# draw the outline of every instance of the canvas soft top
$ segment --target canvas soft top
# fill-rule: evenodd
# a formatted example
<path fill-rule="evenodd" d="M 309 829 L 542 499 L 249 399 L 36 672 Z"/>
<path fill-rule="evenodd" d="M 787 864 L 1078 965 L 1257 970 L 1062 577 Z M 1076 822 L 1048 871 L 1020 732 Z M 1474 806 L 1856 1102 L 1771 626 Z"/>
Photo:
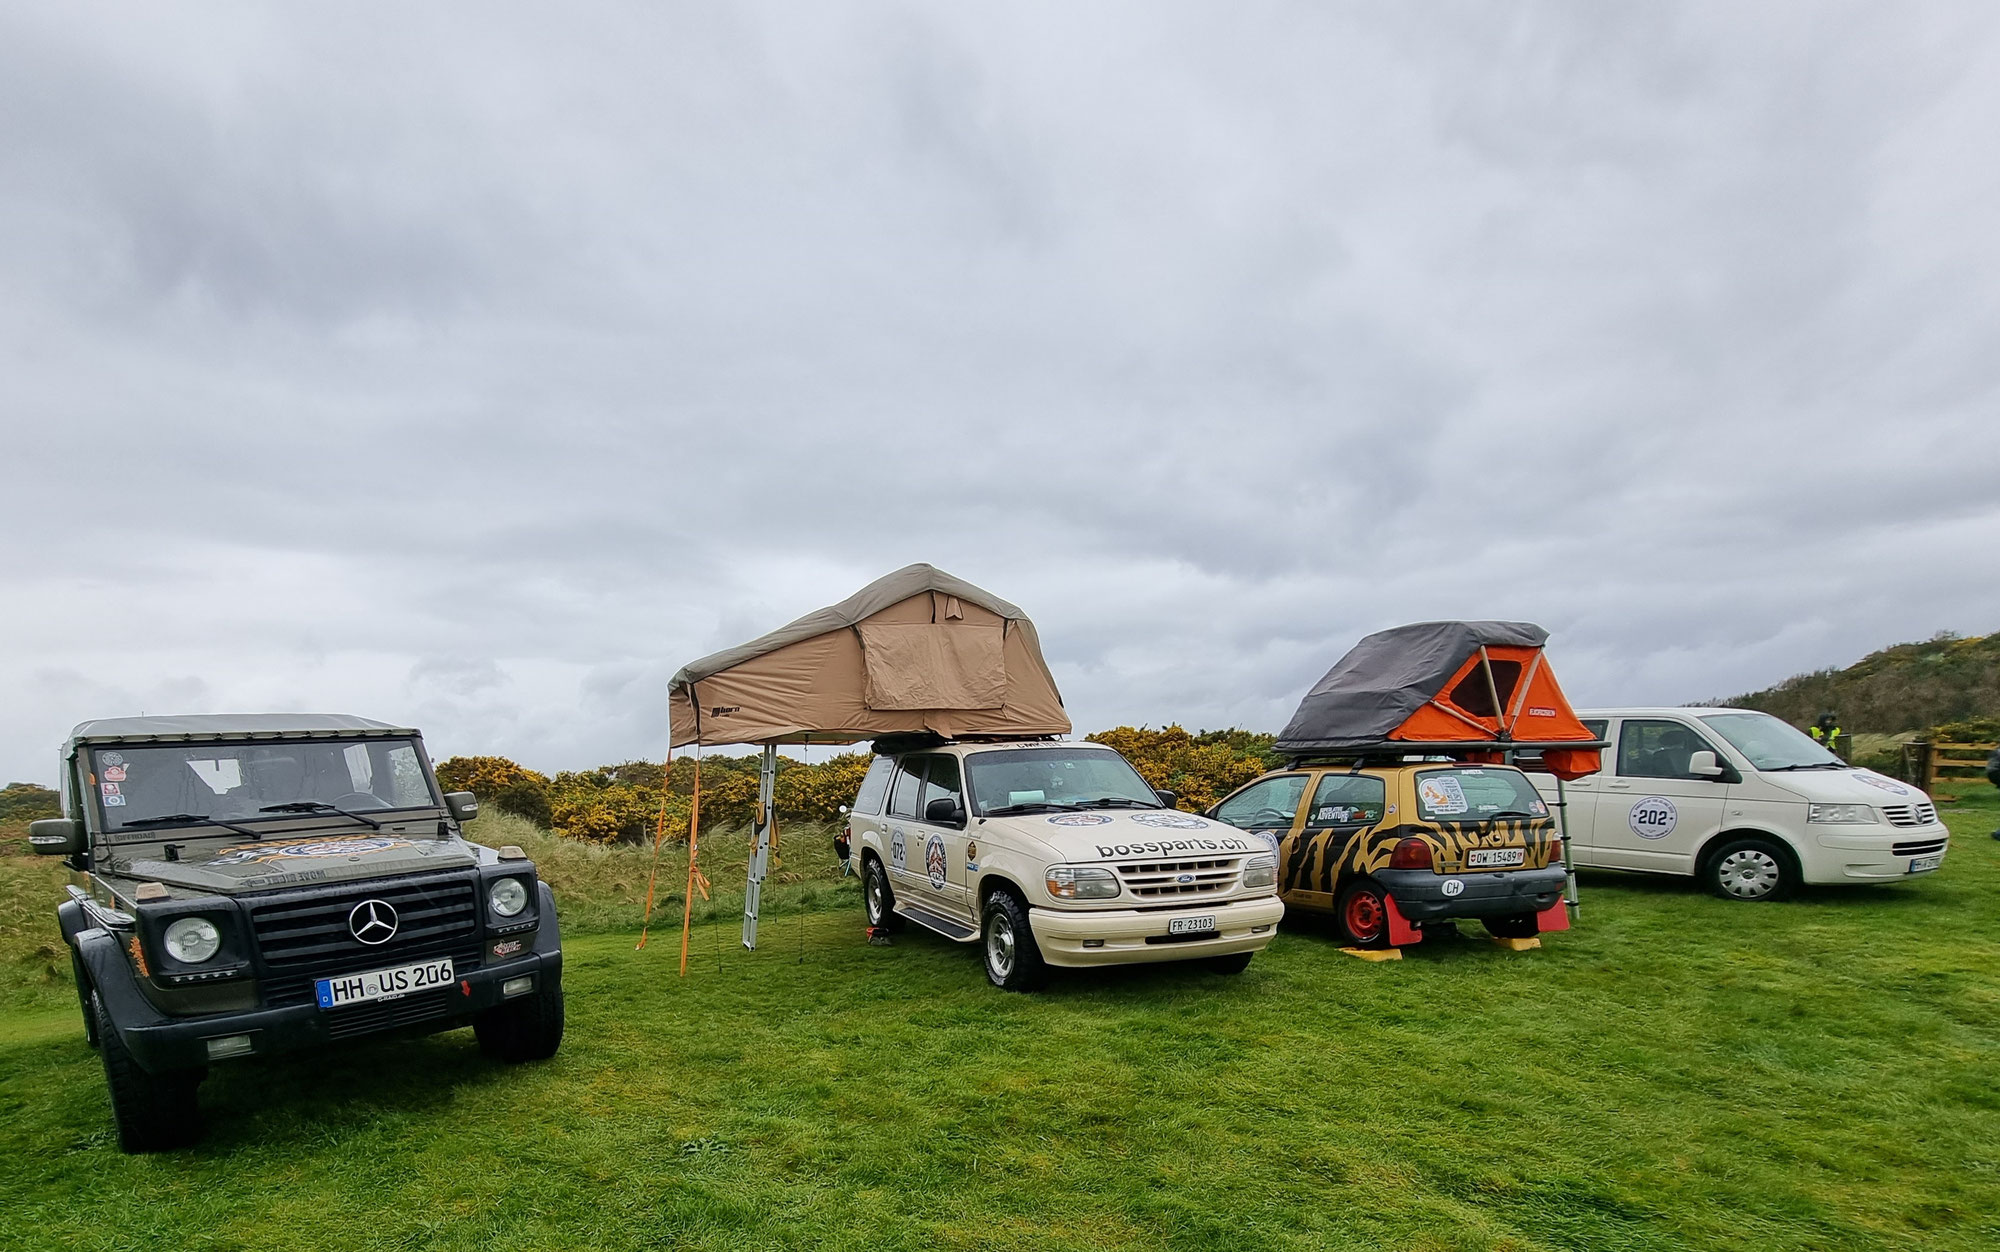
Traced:
<path fill-rule="evenodd" d="M 127 717 L 86 721 L 74 727 L 65 746 L 64 759 L 73 756 L 77 746 L 85 743 L 151 741 L 163 742 L 247 738 L 315 737 L 333 735 L 382 736 L 420 736 L 419 731 L 359 717 L 340 714 L 266 713 Z"/>
<path fill-rule="evenodd" d="M 1278 751 L 1297 758 L 1382 752 L 1540 749 L 1548 770 L 1568 778 L 1597 771 L 1600 742 L 1577 718 L 1542 655 L 1548 632 L 1535 624 L 1509 621 L 1440 621 L 1401 626 L 1367 635 L 1311 688 L 1275 744 Z"/>
<path fill-rule="evenodd" d="M 817 610 L 754 640 L 682 666 L 669 683 L 673 743 L 849 743 L 886 735 L 929 732 L 949 739 L 970 736 L 1028 737 L 1067 734 L 1071 728 L 1032 623 L 1020 608 L 962 579 L 921 562 L 893 571 L 835 605 Z"/>

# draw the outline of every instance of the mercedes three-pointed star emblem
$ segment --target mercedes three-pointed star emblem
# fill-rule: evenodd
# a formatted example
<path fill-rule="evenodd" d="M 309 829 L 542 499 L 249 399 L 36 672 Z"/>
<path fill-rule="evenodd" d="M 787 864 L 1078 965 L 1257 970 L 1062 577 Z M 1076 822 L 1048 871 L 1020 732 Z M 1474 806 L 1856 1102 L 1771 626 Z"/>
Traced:
<path fill-rule="evenodd" d="M 368 899 L 359 903 L 349 912 L 348 925 L 355 939 L 364 944 L 377 946 L 395 938 L 399 924 L 396 912 L 388 903 L 375 899 Z"/>

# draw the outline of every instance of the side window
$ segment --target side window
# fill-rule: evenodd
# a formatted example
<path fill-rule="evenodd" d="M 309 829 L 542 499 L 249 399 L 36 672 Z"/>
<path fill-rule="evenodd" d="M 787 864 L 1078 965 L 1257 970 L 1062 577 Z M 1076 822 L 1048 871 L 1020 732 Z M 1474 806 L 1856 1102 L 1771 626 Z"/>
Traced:
<path fill-rule="evenodd" d="M 878 756 L 872 762 L 858 790 L 853 806 L 854 813 L 871 816 L 880 815 L 894 766 L 894 758 Z"/>
<path fill-rule="evenodd" d="M 1352 824 L 1374 824 L 1382 819 L 1386 802 L 1385 783 L 1379 778 L 1358 774 L 1328 774 L 1323 776 L 1314 791 L 1305 823 L 1309 829 Z"/>
<path fill-rule="evenodd" d="M 1601 741 L 1605 740 L 1608 732 L 1609 724 L 1608 719 L 1583 719 L 1582 724 L 1589 733 L 1596 739 Z"/>
<path fill-rule="evenodd" d="M 893 816 L 914 819 L 918 816 L 921 797 L 925 784 L 925 771 L 928 758 L 921 755 L 898 758 L 894 772 L 889 812 Z"/>
<path fill-rule="evenodd" d="M 940 755 L 929 758 L 928 780 L 919 814 L 926 813 L 931 802 L 940 799 L 961 800 L 960 776 L 957 758 L 947 755 Z"/>
<path fill-rule="evenodd" d="M 1215 811 L 1215 819 L 1243 829 L 1289 827 L 1301 802 L 1308 776 L 1304 774 L 1289 774 L 1262 780 L 1253 784 L 1223 802 Z"/>
<path fill-rule="evenodd" d="M 1697 733 L 1680 722 L 1661 719 L 1626 719 L 1621 724 L 1618 742 L 1618 774 L 1625 777 L 1669 779 L 1695 779 L 1688 769 L 1689 760 L 1694 751 L 1713 750 L 1712 746 Z"/>

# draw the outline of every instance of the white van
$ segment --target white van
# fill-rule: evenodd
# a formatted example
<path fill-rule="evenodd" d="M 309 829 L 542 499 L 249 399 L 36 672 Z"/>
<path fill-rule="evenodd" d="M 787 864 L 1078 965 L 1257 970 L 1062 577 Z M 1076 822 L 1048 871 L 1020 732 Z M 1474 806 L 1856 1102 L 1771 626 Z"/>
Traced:
<path fill-rule="evenodd" d="M 1872 771 L 1851 766 L 1784 721 L 1759 711 L 1724 708 L 1581 709 L 1577 715 L 1596 736 L 1611 743 L 1602 772 L 1564 784 L 1565 827 L 1577 865 L 1696 876 L 1722 897 L 1747 901 L 1780 899 L 1800 883 L 1823 884 L 1897 881 L 1938 870 L 1949 839 L 1932 800 L 1920 790 Z M 1537 786 L 1551 802 L 1557 797 L 1554 777 L 1536 774 Z"/>

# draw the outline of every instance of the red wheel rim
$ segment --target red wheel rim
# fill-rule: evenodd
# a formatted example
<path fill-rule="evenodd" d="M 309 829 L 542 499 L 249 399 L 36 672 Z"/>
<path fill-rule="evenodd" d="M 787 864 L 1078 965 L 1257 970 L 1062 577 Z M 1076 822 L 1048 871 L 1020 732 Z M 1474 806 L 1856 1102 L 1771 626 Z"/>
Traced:
<path fill-rule="evenodd" d="M 1384 921 L 1384 912 L 1379 897 L 1372 891 L 1363 888 L 1350 895 L 1344 913 L 1344 922 L 1351 936 L 1360 941 L 1371 941 L 1380 934 Z"/>

